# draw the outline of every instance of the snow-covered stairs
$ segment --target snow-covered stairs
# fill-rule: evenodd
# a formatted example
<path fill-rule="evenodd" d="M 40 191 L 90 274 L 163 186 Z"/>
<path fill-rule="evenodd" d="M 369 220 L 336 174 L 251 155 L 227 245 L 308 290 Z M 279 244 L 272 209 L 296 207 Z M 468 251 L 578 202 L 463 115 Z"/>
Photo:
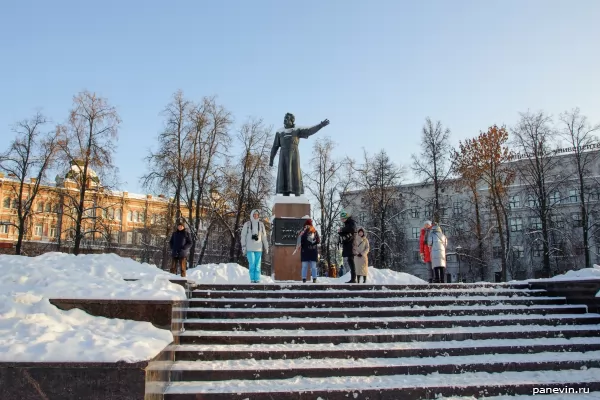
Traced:
<path fill-rule="evenodd" d="M 163 391 L 165 399 L 429 399 L 438 396 L 488 396 L 504 394 L 532 394 L 535 387 L 572 387 L 588 389 L 600 395 L 600 315 L 588 313 L 585 306 L 566 304 L 565 298 L 547 296 L 543 290 L 528 290 L 527 285 L 490 284 L 438 285 L 331 285 L 306 283 L 287 285 L 200 285 L 195 289 L 183 314 L 183 331 L 174 333 L 178 344 L 171 346 L 175 362 L 153 362 L 149 369 L 169 371 L 169 383 Z"/>

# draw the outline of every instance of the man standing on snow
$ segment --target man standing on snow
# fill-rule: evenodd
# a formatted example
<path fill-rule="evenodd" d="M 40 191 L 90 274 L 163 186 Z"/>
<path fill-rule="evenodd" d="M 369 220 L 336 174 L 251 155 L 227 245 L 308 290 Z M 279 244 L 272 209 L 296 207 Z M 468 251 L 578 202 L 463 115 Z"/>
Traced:
<path fill-rule="evenodd" d="M 183 221 L 177 221 L 177 228 L 171 237 L 169 242 L 172 254 L 171 268 L 170 273 L 177 274 L 178 265 L 180 269 L 182 277 L 186 277 L 186 260 L 189 255 L 189 251 L 192 245 L 192 241 L 190 235 L 185 228 Z"/>
<path fill-rule="evenodd" d="M 263 246 L 267 255 L 269 250 L 266 232 L 264 225 L 259 219 L 260 217 L 259 210 L 252 210 L 250 221 L 245 222 L 242 229 L 241 236 L 241 243 L 243 254 L 247 256 L 249 267 L 250 283 L 259 283 L 261 274 L 261 265 Z"/>
<path fill-rule="evenodd" d="M 345 225 L 338 231 L 342 244 L 342 254 L 345 269 L 349 269 L 351 274 L 351 280 L 345 283 L 357 283 L 354 259 L 354 250 L 353 252 L 354 243 L 357 232 L 357 225 L 350 213 L 346 211 L 342 211 L 340 215 L 341 220 Z"/>
<path fill-rule="evenodd" d="M 432 283 L 433 279 L 433 270 L 431 265 L 431 261 L 430 248 L 427 242 L 428 235 L 431 229 L 432 223 L 428 220 L 424 222 L 424 225 L 420 232 L 419 245 L 419 250 L 421 262 L 425 263 L 428 270 L 429 276 L 429 283 Z"/>

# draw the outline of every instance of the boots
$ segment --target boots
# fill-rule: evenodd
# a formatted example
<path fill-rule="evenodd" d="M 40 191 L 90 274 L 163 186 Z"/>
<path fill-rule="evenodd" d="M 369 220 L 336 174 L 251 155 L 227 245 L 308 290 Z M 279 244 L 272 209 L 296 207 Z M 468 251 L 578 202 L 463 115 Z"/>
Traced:
<path fill-rule="evenodd" d="M 304 283 L 306 283 L 306 278 L 303 278 L 302 281 Z"/>
<path fill-rule="evenodd" d="M 317 278 L 313 278 L 313 283 L 317 283 Z"/>

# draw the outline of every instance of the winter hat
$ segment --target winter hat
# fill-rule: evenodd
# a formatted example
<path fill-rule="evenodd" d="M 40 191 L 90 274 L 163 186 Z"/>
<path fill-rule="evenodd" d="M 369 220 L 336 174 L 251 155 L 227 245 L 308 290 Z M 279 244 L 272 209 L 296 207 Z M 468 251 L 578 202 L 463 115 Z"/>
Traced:
<path fill-rule="evenodd" d="M 304 224 L 304 226 L 313 226 L 313 221 L 311 219 L 307 219 Z"/>
<path fill-rule="evenodd" d="M 427 219 L 424 223 L 424 225 L 430 225 L 430 226 L 432 225 L 432 221 L 428 220 Z"/>
<path fill-rule="evenodd" d="M 342 219 L 346 219 L 350 217 L 351 215 L 349 211 L 348 211 L 345 210 L 340 213 L 340 218 Z"/>

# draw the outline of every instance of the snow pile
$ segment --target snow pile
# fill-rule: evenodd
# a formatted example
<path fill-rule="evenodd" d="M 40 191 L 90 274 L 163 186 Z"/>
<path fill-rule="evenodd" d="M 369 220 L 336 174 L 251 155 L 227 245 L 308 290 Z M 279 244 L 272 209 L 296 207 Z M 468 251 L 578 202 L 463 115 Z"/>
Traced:
<path fill-rule="evenodd" d="M 247 268 L 235 263 L 207 264 L 200 265 L 187 271 L 187 278 L 199 284 L 250 284 L 249 272 Z M 261 278 L 261 283 L 274 283 L 273 279 L 263 275 Z"/>
<path fill-rule="evenodd" d="M 65 311 L 60 310 L 51 304 L 47 298 L 30 293 L 0 294 L 0 362 L 115 362 L 119 361 L 132 362 L 147 360 L 153 358 L 173 340 L 171 332 L 156 328 L 149 323 L 91 316 L 83 311 L 76 309 Z"/>
<path fill-rule="evenodd" d="M 28 257 L 9 255 L 0 255 L 0 353 L 0 361 L 45 362 L 78 361 L 114 362 L 120 361 L 133 362 L 151 359 L 173 340 L 171 332 L 156 328 L 149 323 L 91 316 L 80 310 L 63 311 L 49 303 L 49 298 L 116 299 L 185 299 L 185 290 L 179 285 L 170 283 L 168 279 L 172 276 L 151 265 L 143 264 L 111 254 L 77 256 L 61 253 L 49 253 L 36 257 Z M 124 281 L 125 277 L 141 279 L 137 281 Z"/>
<path fill-rule="evenodd" d="M 404 285 L 416 285 L 427 284 L 429 283 L 413 275 L 388 269 L 377 269 L 369 266 L 368 271 L 367 283 L 370 284 Z M 340 284 L 348 282 L 351 275 L 349 271 L 344 276 L 337 278 L 318 277 L 318 281 L 331 284 Z"/>
<path fill-rule="evenodd" d="M 84 255 L 76 255 L 54 252 L 35 257 L 28 257 L 9 255 L 0 255 L 0 294 L 28 292 L 51 298 L 119 299 L 185 299 L 185 291 L 182 286 L 169 282 L 169 278 L 178 277 L 163 271 L 152 265 L 138 263 L 133 260 L 120 257 L 114 254 Z M 124 281 L 127 278 L 140 280 L 134 281 Z"/>
<path fill-rule="evenodd" d="M 581 280 L 596 279 L 600 279 L 600 265 L 594 265 L 593 268 L 585 268 L 578 270 L 572 270 L 568 271 L 564 274 L 555 276 L 551 278 L 547 279 L 548 280 L 558 281 Z M 547 280 L 545 279 L 539 279 L 542 280 Z"/>

